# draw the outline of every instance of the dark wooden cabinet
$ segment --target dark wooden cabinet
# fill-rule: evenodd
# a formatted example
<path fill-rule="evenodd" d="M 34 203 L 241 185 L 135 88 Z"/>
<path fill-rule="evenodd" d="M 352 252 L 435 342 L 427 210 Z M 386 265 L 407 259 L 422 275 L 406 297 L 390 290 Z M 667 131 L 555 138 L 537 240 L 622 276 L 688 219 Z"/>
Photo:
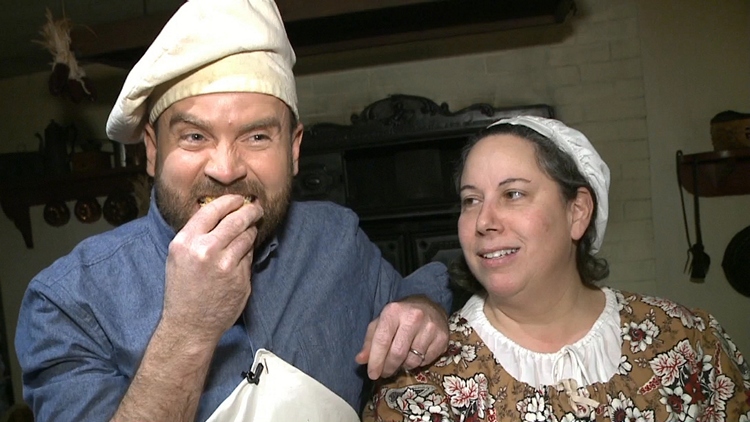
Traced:
<path fill-rule="evenodd" d="M 460 253 L 456 230 L 459 203 L 453 180 L 454 171 L 462 149 L 469 137 L 496 120 L 524 114 L 553 118 L 553 109 L 546 105 L 499 108 L 486 104 L 475 104 L 453 113 L 445 103 L 439 104 L 427 98 L 408 95 L 393 95 L 368 105 L 361 113 L 352 115 L 350 125 L 320 123 L 310 126 L 304 134 L 298 174 L 294 182 L 294 197 L 298 200 L 329 200 L 352 208 L 360 217 L 362 229 L 380 248 L 385 258 L 403 274 L 408 274 L 420 266 L 435 260 L 447 263 Z"/>

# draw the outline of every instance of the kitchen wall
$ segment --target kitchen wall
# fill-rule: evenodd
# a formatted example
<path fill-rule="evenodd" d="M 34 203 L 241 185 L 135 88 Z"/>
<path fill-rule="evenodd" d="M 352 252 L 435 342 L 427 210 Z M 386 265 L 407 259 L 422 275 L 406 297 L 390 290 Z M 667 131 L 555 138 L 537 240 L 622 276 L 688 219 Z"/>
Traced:
<path fill-rule="evenodd" d="M 500 107 L 544 103 L 554 106 L 558 117 L 586 133 L 611 167 L 610 221 L 602 254 L 611 261 L 612 275 L 607 284 L 624 289 L 660 295 L 712 311 L 746 354 L 750 354 L 750 300 L 733 291 L 725 280 L 720 265 L 723 252 L 732 235 L 749 224 L 750 195 L 701 199 L 704 244 L 713 261 L 705 284 L 692 284 L 683 270 L 687 250 L 674 167 L 674 151 L 681 149 L 688 153 L 710 151 L 709 119 L 722 110 L 750 111 L 750 3 L 744 0 L 727 0 L 711 4 L 698 0 L 578 0 L 579 14 L 574 18 L 573 33 L 562 41 L 548 45 L 299 77 L 300 112 L 305 123 L 325 121 L 347 123 L 349 116 L 374 101 L 395 93 L 419 95 L 447 103 L 453 112 L 478 101 Z M 33 132 L 42 131 L 50 119 L 81 125 L 90 137 L 104 138 L 104 122 L 125 74 L 98 65 L 86 68 L 101 90 L 98 103 L 72 106 L 46 94 L 46 74 L 36 74 L 0 81 L 0 132 L 6 135 L 0 153 L 36 148 Z M 25 249 L 22 237 L 5 215 L 0 215 L 0 284 L 9 336 L 14 335 L 19 303 L 29 278 L 84 238 L 109 227 L 104 221 L 89 226 L 73 221 L 58 229 L 43 223 L 41 206 L 31 208 L 35 249 Z M 15 395 L 20 400 L 19 368 L 12 354 Z M 689 218 L 692 196 L 686 195 Z"/>

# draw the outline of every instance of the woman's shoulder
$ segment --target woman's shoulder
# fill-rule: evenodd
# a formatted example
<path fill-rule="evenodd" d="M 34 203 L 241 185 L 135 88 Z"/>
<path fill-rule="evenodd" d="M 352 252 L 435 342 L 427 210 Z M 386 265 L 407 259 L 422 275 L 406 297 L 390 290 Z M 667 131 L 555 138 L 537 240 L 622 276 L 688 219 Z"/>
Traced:
<path fill-rule="evenodd" d="M 620 310 L 623 345 L 623 353 L 632 361 L 655 369 L 667 361 L 690 363 L 700 361 L 703 357 L 722 351 L 741 367 L 744 361 L 736 346 L 713 315 L 705 310 L 697 308 L 690 308 L 670 299 L 654 296 L 621 291 L 615 291 Z"/>
<path fill-rule="evenodd" d="M 650 323 L 662 326 L 669 326 L 671 331 L 691 331 L 702 332 L 706 330 L 712 317 L 706 310 L 690 308 L 677 302 L 667 298 L 614 289 L 609 289 L 614 291 L 623 326 L 633 326 L 643 324 L 650 327 Z"/>

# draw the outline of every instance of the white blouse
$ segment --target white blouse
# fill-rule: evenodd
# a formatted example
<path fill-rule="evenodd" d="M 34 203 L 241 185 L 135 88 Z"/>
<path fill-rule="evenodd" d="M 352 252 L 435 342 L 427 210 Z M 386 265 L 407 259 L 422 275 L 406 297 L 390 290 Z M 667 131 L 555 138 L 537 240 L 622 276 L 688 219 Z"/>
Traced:
<path fill-rule="evenodd" d="M 619 311 L 615 293 L 606 287 L 601 289 L 605 293 L 606 301 L 605 308 L 587 334 L 582 338 L 571 345 L 567 345 L 555 353 L 539 353 L 524 348 L 511 340 L 491 325 L 483 310 L 485 301 L 484 295 L 473 295 L 459 312 L 465 318 L 494 355 L 497 362 L 512 376 L 517 380 L 528 384 L 538 389 L 544 386 L 557 386 L 568 380 L 574 380 L 580 388 L 598 382 L 606 382 L 617 373 L 621 358 L 622 342 Z"/>

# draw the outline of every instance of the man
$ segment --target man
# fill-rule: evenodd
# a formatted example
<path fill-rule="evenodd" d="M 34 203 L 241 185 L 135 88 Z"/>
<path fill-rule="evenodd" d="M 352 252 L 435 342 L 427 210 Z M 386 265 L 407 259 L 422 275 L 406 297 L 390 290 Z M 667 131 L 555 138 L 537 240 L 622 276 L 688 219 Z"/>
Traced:
<path fill-rule="evenodd" d="M 25 397 L 39 420 L 187 421 L 207 419 L 241 381 L 257 350 L 266 349 L 314 378 L 358 410 L 363 382 L 428 363 L 445 350 L 447 343 L 446 309 L 451 305 L 444 265 L 432 263 L 403 280 L 361 231 L 354 213 L 331 203 L 290 203 L 291 181 L 297 171 L 301 136 L 292 66 L 295 58 L 273 0 L 190 0 L 180 8 L 129 75 L 107 123 L 108 137 L 125 143 L 146 142 L 148 172 L 155 180 L 149 212 L 145 217 L 80 243 L 71 253 L 34 277 L 23 300 L 15 343 L 23 372 Z"/>

